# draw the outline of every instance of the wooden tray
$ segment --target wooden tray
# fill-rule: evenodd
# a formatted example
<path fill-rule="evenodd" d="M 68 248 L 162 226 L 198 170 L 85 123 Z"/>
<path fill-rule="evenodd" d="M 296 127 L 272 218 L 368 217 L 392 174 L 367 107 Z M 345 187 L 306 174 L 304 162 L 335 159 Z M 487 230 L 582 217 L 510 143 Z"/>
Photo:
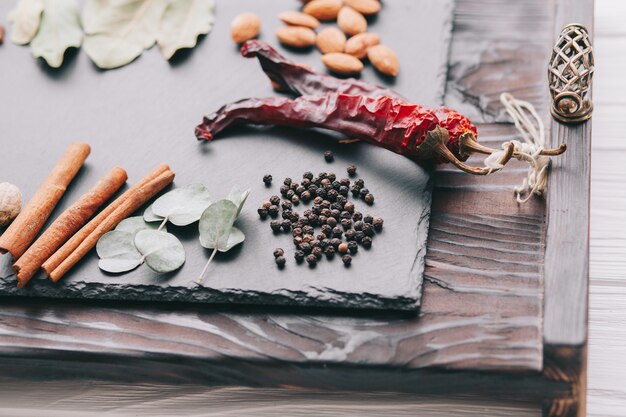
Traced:
<path fill-rule="evenodd" d="M 443 167 L 436 177 L 422 306 L 418 315 L 367 313 L 351 314 L 241 308 L 134 305 L 102 303 L 28 303 L 15 299 L 5 299 L 0 314 L 0 364 L 5 374 L 22 375 L 23 380 L 78 378 L 138 382 L 297 387 L 336 389 L 393 391 L 435 394 L 462 393 L 543 402 L 545 416 L 585 416 L 589 199 L 589 162 L 591 123 L 570 127 L 552 123 L 552 144 L 567 143 L 568 153 L 554 161 L 546 204 L 539 198 L 519 207 L 513 199 L 510 187 L 520 181 L 526 169 L 516 164 L 504 172 L 487 178 L 471 177 Z M 512 125 L 500 123 L 504 114 L 498 103 L 499 93 L 507 91 L 534 103 L 542 114 L 548 114 L 546 67 L 552 44 L 564 23 L 581 22 L 591 29 L 593 18 L 593 0 L 497 0 L 457 0 L 446 102 L 482 122 L 479 128 L 482 140 L 491 145 L 517 136 Z"/>

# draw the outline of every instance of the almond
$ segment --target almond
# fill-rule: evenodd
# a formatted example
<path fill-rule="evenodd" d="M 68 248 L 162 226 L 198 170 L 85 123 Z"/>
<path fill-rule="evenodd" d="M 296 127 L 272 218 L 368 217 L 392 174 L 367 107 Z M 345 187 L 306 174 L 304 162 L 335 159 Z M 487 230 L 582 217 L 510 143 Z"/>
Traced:
<path fill-rule="evenodd" d="M 362 33 L 354 36 L 348 39 L 346 43 L 344 52 L 348 54 L 352 55 L 360 59 L 366 58 L 367 53 L 367 49 L 380 43 L 380 39 L 379 35 L 372 33 Z"/>
<path fill-rule="evenodd" d="M 337 19 L 337 24 L 347 35 L 352 36 L 361 33 L 365 32 L 367 29 L 367 22 L 364 16 L 355 10 L 351 8 L 346 6 L 347 7 L 342 7 L 338 14 Z"/>
<path fill-rule="evenodd" d="M 325 54 L 333 52 L 343 52 L 346 44 L 346 36 L 342 31 L 335 27 L 328 27 L 318 33 L 316 41 L 317 48 L 319 49 L 322 54 Z"/>
<path fill-rule="evenodd" d="M 314 17 L 308 14 L 296 11 L 287 11 L 280 14 L 279 17 L 285 24 L 293 26 L 300 26 L 307 27 L 312 29 L 316 29 L 320 26 L 320 22 Z"/>
<path fill-rule="evenodd" d="M 354 57 L 354 56 L 343 53 L 334 52 L 332 53 L 324 54 L 322 57 L 322 61 L 328 69 L 336 73 L 344 75 L 352 75 L 360 73 L 363 69 L 363 63 L 359 59 Z"/>
<path fill-rule="evenodd" d="M 377 45 L 369 48 L 367 51 L 367 55 L 369 60 L 376 69 L 383 74 L 396 77 L 399 72 L 399 62 L 395 53 L 388 47 L 384 45 Z"/>
<path fill-rule="evenodd" d="M 377 0 L 344 0 L 344 4 L 354 9 L 360 13 L 366 15 L 370 15 L 377 14 L 381 9 L 381 3 Z"/>
<path fill-rule="evenodd" d="M 303 12 L 312 16 L 319 20 L 335 20 L 339 12 L 343 5 L 342 0 L 313 0 L 304 5 Z"/>
<path fill-rule="evenodd" d="M 279 41 L 285 45 L 297 48 L 305 48 L 314 45 L 316 40 L 316 34 L 312 29 L 299 26 L 284 26 L 276 30 L 276 35 Z"/>
<path fill-rule="evenodd" d="M 231 35 L 233 40 L 237 43 L 241 43 L 254 38 L 260 33 L 261 21 L 259 17 L 252 13 L 244 13 L 239 15 L 232 21 L 231 28 Z"/>

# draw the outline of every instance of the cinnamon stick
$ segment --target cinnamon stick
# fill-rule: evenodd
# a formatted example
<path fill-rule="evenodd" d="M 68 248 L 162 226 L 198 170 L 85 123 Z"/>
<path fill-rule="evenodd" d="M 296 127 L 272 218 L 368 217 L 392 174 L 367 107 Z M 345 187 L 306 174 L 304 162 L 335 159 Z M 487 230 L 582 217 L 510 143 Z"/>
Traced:
<path fill-rule="evenodd" d="M 165 172 L 170 171 L 169 165 L 164 164 L 160 164 L 152 171 L 137 183 L 130 188 L 106 207 L 96 216 L 73 236 L 47 260 L 43 263 L 42 268 L 48 276 L 77 248 L 86 237 L 94 231 L 99 224 L 100 224 L 109 216 L 131 195 L 137 192 L 138 189 Z"/>
<path fill-rule="evenodd" d="M 62 278 L 71 268 L 95 246 L 100 237 L 117 226 L 121 221 L 129 216 L 162 190 L 173 181 L 175 174 L 170 170 L 162 173 L 155 178 L 149 181 L 128 195 L 119 206 L 98 224 L 80 243 L 57 267 L 52 270 L 44 269 L 52 281 L 56 282 Z"/>
<path fill-rule="evenodd" d="M 10 252 L 14 260 L 18 260 L 35 238 L 45 223 L 55 207 L 65 192 L 69 184 L 79 171 L 90 152 L 90 146 L 82 143 L 74 143 L 70 145 L 44 182 L 22 211 L 0 238 L 0 253 Z"/>
<path fill-rule="evenodd" d="M 119 167 L 115 167 L 92 188 L 59 216 L 53 223 L 28 249 L 13 266 L 18 280 L 18 287 L 22 288 L 30 280 L 45 261 L 80 228 L 84 225 L 100 206 L 106 202 L 127 180 L 127 174 L 125 170 Z"/>

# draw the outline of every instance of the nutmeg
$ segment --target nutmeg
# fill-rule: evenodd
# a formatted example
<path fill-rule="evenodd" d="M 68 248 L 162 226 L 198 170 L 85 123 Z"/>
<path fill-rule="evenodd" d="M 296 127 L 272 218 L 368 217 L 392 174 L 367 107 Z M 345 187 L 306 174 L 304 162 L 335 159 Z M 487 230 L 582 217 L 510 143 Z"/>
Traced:
<path fill-rule="evenodd" d="M 0 183 L 0 226 L 4 226 L 8 224 L 20 213 L 22 206 L 22 195 L 18 187 L 12 184 L 4 182 L 5 183 Z"/>

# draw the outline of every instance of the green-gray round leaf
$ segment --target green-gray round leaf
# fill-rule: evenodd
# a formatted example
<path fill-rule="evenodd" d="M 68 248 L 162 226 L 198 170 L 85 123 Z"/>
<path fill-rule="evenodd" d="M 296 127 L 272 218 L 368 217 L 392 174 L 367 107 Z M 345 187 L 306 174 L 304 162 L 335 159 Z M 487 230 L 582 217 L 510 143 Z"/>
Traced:
<path fill-rule="evenodd" d="M 199 224 L 200 241 L 202 246 L 208 249 L 217 249 L 223 252 L 227 246 L 232 227 L 237 217 L 238 207 L 230 200 L 224 199 L 211 204 L 202 214 Z"/>
<path fill-rule="evenodd" d="M 179 226 L 185 226 L 198 221 L 206 208 L 211 204 L 210 195 L 206 187 L 201 184 L 191 184 L 183 187 L 175 189 L 165 194 L 156 200 L 151 206 L 153 214 L 166 218 L 173 224 Z"/>
<path fill-rule="evenodd" d="M 147 230 L 158 229 L 159 225 L 155 224 L 147 223 L 142 216 L 133 216 L 135 217 L 130 217 L 121 221 L 115 229 L 117 231 L 121 231 L 130 233 L 134 234 L 142 230 Z"/>
<path fill-rule="evenodd" d="M 112 273 L 120 273 L 129 271 L 136 268 L 143 262 L 141 253 L 135 248 L 134 241 L 134 234 L 128 232 L 115 230 L 107 233 L 102 236 L 97 243 L 96 248 L 97 253 L 100 258 L 99 265 L 100 269 Z"/>
<path fill-rule="evenodd" d="M 181 267 L 185 261 L 185 252 L 181 242 L 173 235 L 167 232 L 152 230 L 143 230 L 138 232 L 135 236 L 134 242 L 136 247 L 143 256 L 148 267 L 154 271 L 160 273 L 164 273 L 171 272 Z"/>

